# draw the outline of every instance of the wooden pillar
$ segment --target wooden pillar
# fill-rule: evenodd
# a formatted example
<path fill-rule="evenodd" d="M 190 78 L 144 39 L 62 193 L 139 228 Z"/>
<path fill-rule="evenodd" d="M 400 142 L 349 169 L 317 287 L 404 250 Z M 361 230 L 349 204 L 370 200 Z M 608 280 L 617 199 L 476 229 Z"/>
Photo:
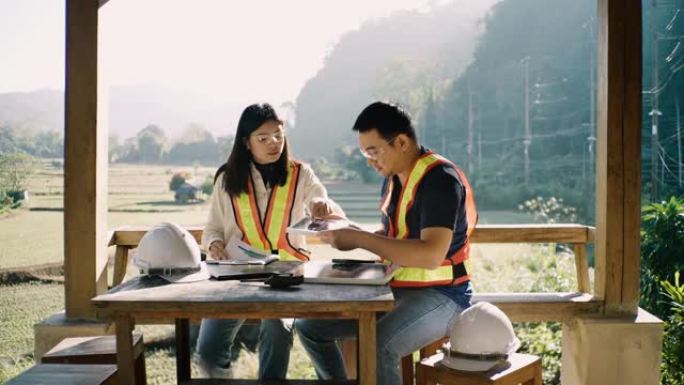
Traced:
<path fill-rule="evenodd" d="M 640 166 L 642 42 L 641 0 L 598 0 L 598 68 L 597 119 L 596 215 L 597 221 L 595 295 L 605 301 L 606 314 L 636 313 L 638 308 L 639 288 Z"/>
<path fill-rule="evenodd" d="M 64 213 L 65 291 L 66 313 L 69 319 L 86 319 L 94 317 L 89 299 L 106 288 L 106 244 L 107 154 L 107 133 L 105 129 L 98 129 L 98 65 L 98 2 L 93 0 L 66 0 L 66 72 L 65 95 L 65 140 Z"/>

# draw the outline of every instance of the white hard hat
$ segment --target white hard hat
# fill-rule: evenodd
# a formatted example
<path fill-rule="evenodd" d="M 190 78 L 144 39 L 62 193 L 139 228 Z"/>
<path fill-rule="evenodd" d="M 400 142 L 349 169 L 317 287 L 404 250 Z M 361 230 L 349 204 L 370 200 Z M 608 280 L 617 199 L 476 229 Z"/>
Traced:
<path fill-rule="evenodd" d="M 451 327 L 450 342 L 446 347 L 446 354 L 441 363 L 449 368 L 466 371 L 488 371 L 497 365 L 506 361 L 509 354 L 514 353 L 520 346 L 520 341 L 515 335 L 512 324 L 503 311 L 488 302 L 478 302 L 458 315 Z"/>
<path fill-rule="evenodd" d="M 208 279 L 209 275 L 206 266 L 202 261 L 199 246 L 192 235 L 188 231 L 174 223 L 161 223 L 156 225 L 146 233 L 140 240 L 134 260 L 135 264 L 141 269 L 141 273 L 149 275 L 157 275 L 171 282 L 191 282 Z"/>

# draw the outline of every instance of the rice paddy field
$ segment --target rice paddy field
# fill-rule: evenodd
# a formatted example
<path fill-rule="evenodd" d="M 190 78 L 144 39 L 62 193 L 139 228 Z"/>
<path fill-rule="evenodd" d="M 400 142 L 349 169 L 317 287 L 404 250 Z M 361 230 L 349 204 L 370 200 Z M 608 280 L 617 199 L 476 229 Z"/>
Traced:
<path fill-rule="evenodd" d="M 54 272 L 63 262 L 63 175 L 59 162 L 44 162 L 31 180 L 29 200 L 25 207 L 0 217 L 0 385 L 33 365 L 33 324 L 64 308 L 64 291 L 60 275 Z M 198 202 L 177 205 L 168 186 L 172 174 L 179 171 L 189 172 L 198 183 L 213 175 L 214 169 L 197 167 L 112 165 L 109 170 L 108 227 L 112 229 L 122 226 L 154 224 L 165 220 L 185 225 L 203 225 L 208 208 L 203 195 Z M 576 286 L 572 254 L 556 253 L 555 245 L 481 245 L 474 245 L 471 256 L 475 290 L 480 291 L 550 291 L 573 290 Z M 139 326 L 145 335 L 148 384 L 167 384 L 175 381 L 175 356 L 172 326 Z M 377 222 L 378 186 L 343 183 L 329 183 L 329 195 L 339 202 L 352 219 L 369 227 Z M 292 378 L 314 378 L 315 374 L 299 342 L 295 339 L 288 376 Z M 255 353 L 243 351 L 235 365 L 235 375 L 245 378 L 256 378 L 258 360 Z M 525 214 L 512 212 L 481 212 L 481 223 L 522 223 L 531 221 Z M 314 254 L 329 257 L 342 253 L 323 245 L 314 245 Z M 38 277 L 17 279 L 11 272 L 31 272 L 38 269 Z M 555 361 L 560 355 L 560 345 L 549 353 Z M 545 373 L 546 383 L 554 383 L 554 373 Z M 135 269 L 129 268 L 129 274 L 135 274 Z M 524 345 L 526 332 L 521 333 Z M 560 335 L 548 334 L 557 339 Z"/>

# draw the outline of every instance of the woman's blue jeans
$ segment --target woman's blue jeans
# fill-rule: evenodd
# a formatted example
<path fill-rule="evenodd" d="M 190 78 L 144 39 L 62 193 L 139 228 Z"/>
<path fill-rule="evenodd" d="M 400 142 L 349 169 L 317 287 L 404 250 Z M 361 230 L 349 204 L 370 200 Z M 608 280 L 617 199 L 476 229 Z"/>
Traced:
<path fill-rule="evenodd" d="M 451 320 L 469 306 L 472 293 L 470 283 L 460 285 L 457 301 L 453 300 L 435 289 L 424 288 L 418 289 L 393 289 L 395 300 L 395 308 L 379 317 L 376 328 L 377 342 L 376 350 L 377 378 L 377 385 L 396 385 L 402 383 L 399 366 L 402 357 L 411 354 L 429 343 L 448 335 Z M 347 379 L 342 355 L 335 340 L 353 338 L 357 336 L 358 322 L 354 320 L 332 320 L 296 319 L 295 327 L 302 343 L 312 361 L 319 379 Z"/>
<path fill-rule="evenodd" d="M 231 377 L 231 348 L 237 333 L 244 323 L 245 319 L 202 319 L 196 349 L 201 365 L 208 374 L 213 377 Z M 292 320 L 270 319 L 263 319 L 260 324 L 258 349 L 259 359 L 259 379 L 285 379 L 289 362 L 289 358 L 293 340 Z"/>

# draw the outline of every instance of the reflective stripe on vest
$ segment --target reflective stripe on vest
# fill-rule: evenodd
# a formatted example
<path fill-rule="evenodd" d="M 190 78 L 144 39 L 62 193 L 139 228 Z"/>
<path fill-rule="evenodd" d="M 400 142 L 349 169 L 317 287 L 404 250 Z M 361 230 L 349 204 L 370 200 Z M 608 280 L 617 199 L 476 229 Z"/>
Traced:
<path fill-rule="evenodd" d="M 388 214 L 388 209 L 392 194 L 393 184 L 393 179 L 389 180 L 386 191 L 381 204 L 381 210 L 387 218 L 388 227 L 387 232 L 389 236 L 399 239 L 406 239 L 409 235 L 409 228 L 406 222 L 406 216 L 414 201 L 417 189 L 424 176 L 434 167 L 445 164 L 452 168 L 456 171 L 465 190 L 465 205 L 467 224 L 466 238 L 463 246 L 451 255 L 446 257 L 439 267 L 433 270 L 414 267 L 403 267 L 397 270 L 391 283 L 392 287 L 420 287 L 458 285 L 470 279 L 468 274 L 469 240 L 477 221 L 477 213 L 471 187 L 464 173 L 455 165 L 444 157 L 428 151 L 416 161 L 402 189 L 395 212 L 395 218 L 391 218 Z"/>
<path fill-rule="evenodd" d="M 300 167 L 297 162 L 291 162 L 288 169 L 288 174 L 285 184 L 281 186 L 277 185 L 272 188 L 263 225 L 261 221 L 260 214 L 256 201 L 253 182 L 250 176 L 248 183 L 248 192 L 232 197 L 232 201 L 235 212 L 236 223 L 243 235 L 243 240 L 250 245 L 264 251 L 277 252 L 281 260 L 308 260 L 307 256 L 293 247 L 288 240 L 286 229 L 290 222 L 292 207 L 293 207 Z"/>

